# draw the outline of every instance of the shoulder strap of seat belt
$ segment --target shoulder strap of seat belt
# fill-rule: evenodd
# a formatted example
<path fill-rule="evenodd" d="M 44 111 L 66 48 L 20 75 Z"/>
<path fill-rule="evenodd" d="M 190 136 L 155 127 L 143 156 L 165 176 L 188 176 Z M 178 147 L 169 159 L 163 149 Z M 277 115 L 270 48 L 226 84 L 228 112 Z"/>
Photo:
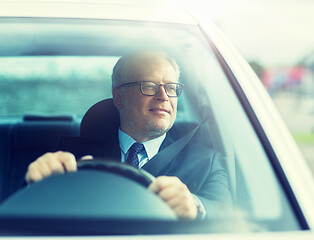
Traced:
<path fill-rule="evenodd" d="M 199 128 L 207 119 L 206 119 L 202 121 L 197 126 L 184 136 L 177 140 L 167 147 L 162 150 L 157 154 L 147 163 L 143 166 L 143 169 L 147 171 L 156 177 L 160 171 L 170 163 L 181 151 L 195 134 Z"/>

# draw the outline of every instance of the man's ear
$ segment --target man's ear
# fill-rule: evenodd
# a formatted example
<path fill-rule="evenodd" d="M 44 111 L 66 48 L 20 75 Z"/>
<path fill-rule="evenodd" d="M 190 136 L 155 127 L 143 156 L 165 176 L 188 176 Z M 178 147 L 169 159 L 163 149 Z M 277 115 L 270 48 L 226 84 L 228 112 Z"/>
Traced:
<path fill-rule="evenodd" d="M 117 109 L 122 109 L 123 107 L 123 103 L 120 89 L 116 88 L 115 87 L 112 91 L 113 99 L 115 105 Z"/>

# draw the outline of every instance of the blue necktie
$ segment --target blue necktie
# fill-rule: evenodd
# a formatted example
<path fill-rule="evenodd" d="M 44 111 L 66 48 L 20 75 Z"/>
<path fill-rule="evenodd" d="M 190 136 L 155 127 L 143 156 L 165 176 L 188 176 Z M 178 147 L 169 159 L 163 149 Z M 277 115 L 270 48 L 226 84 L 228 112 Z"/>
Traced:
<path fill-rule="evenodd" d="M 144 148 L 143 144 L 136 142 L 130 147 L 128 157 L 126 161 L 126 163 L 133 166 L 137 168 L 139 168 L 139 163 L 138 156 L 137 156 Z"/>

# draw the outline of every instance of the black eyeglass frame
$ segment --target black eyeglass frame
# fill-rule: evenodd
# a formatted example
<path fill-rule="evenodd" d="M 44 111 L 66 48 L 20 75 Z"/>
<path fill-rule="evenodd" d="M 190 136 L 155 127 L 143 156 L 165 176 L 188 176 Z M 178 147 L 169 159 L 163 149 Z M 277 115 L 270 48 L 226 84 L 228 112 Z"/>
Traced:
<path fill-rule="evenodd" d="M 136 82 L 133 82 L 122 84 L 118 86 L 117 87 L 117 88 L 131 86 L 138 85 L 140 86 L 140 90 L 143 95 L 148 96 L 153 96 L 157 95 L 159 91 L 161 86 L 163 86 L 168 97 L 179 97 L 181 95 L 184 85 L 185 84 L 179 83 L 173 83 L 159 84 L 152 81 L 140 81 Z M 142 87 L 142 83 L 151 83 L 155 84 L 159 86 L 158 91 L 156 93 L 152 95 L 148 94 L 144 94 L 143 91 Z M 166 86 L 171 84 L 176 84 L 176 85 L 181 87 L 179 88 L 175 88 L 180 90 L 178 94 L 176 96 L 172 96 L 168 94 Z"/>

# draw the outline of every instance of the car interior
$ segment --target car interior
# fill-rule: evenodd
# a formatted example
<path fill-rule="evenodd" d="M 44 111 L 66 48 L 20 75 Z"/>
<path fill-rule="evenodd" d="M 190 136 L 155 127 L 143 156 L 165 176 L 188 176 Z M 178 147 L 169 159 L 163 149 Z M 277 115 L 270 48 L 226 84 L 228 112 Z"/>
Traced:
<path fill-rule="evenodd" d="M 2 149 L 1 151 L 1 171 L 2 169 L 1 178 L 1 202 L 22 186 L 24 176 L 26 172 L 28 165 L 41 155 L 54 149 L 59 137 L 63 135 L 68 135 L 72 136 L 79 135 L 79 124 L 70 117 L 66 116 L 47 117 L 43 116 L 25 116 L 21 122 L 14 123 L 0 124 L 0 143 Z"/>
<path fill-rule="evenodd" d="M 14 123 L 0 124 L 1 147 L 5 150 L 1 152 L 2 156 L 1 159 L 6 159 L 6 161 L 2 161 L 3 167 L 2 177 L 1 200 L 2 201 L 23 186 L 23 181 L 28 165 L 41 155 L 47 152 L 53 151 L 61 137 L 73 137 L 77 136 L 86 137 L 110 137 L 114 136 L 119 125 L 119 116 L 117 110 L 114 105 L 112 99 L 107 99 L 99 102 L 92 106 L 85 114 L 80 124 L 70 116 L 40 116 L 30 115 L 24 116 L 21 122 Z M 191 122 L 180 122 L 175 125 L 171 131 L 172 136 L 177 139 L 183 136 L 197 126 L 197 123 Z M 194 140 L 203 143 L 209 141 L 201 141 L 209 137 L 203 131 L 199 131 L 202 136 L 194 136 Z"/>
<path fill-rule="evenodd" d="M 205 121 L 191 140 L 214 149 L 223 155 L 228 173 L 234 205 L 241 213 L 241 218 L 258 225 L 258 228 L 245 227 L 245 231 L 284 230 L 296 229 L 300 227 L 288 200 L 277 179 L 267 155 L 245 111 L 245 106 L 240 101 L 233 88 L 233 79 L 227 75 L 221 59 L 217 59 L 214 47 L 209 47 L 208 40 L 201 35 L 201 31 L 195 26 L 149 23 L 113 21 L 68 20 L 65 25 L 62 19 L 45 19 L 38 24 L 35 19 L 22 20 L 11 18 L 0 23 L 0 31 L 6 36 L 0 39 L 0 45 L 6 45 L 6 48 L 0 48 L 0 83 L 9 90 L 3 92 L 6 106 L 10 102 L 26 102 L 25 109 L 36 109 L 35 113 L 22 112 L 14 106 L 6 111 L 16 113 L 8 116 L 3 110 L 0 117 L 0 202 L 5 202 L 21 188 L 28 165 L 38 157 L 47 152 L 53 151 L 61 137 L 88 137 L 110 134 L 116 129 L 119 123 L 119 117 L 111 99 L 110 72 L 117 59 L 125 53 L 137 47 L 146 46 L 166 51 L 175 56 L 181 68 L 180 80 L 184 85 L 184 92 L 180 97 L 176 122 L 171 132 L 178 139 L 187 134 L 201 122 Z M 197 232 L 224 231 L 220 228 L 215 229 L 208 227 L 208 223 L 193 224 Z M 36 68 L 45 63 L 51 70 L 50 76 L 45 69 L 42 75 L 37 75 Z M 30 92 L 30 96 L 18 95 L 18 85 Z M 49 105 L 50 109 L 45 113 L 38 105 Z M 239 215 L 227 215 L 233 222 L 237 222 Z M 12 73 L 20 71 L 24 78 L 21 80 Z M 147 231 L 159 233 L 152 224 Z M 97 223 L 94 227 L 91 221 L 90 226 L 97 232 Z M 31 66 L 35 70 L 27 75 Z M 26 69 L 14 70 L 23 65 Z M 74 225 L 69 227 L 69 232 L 74 229 Z M 104 128 L 104 122 L 111 126 Z M 223 216 L 216 221 L 227 219 Z M 96 67 L 88 69 L 89 64 Z M 86 68 L 87 72 L 78 72 Z M 286 218 L 290 221 L 282 224 Z M 236 224 L 230 231 L 236 230 Z M 35 95 L 40 91 L 43 95 Z M 61 221 L 55 224 L 63 225 Z"/>

